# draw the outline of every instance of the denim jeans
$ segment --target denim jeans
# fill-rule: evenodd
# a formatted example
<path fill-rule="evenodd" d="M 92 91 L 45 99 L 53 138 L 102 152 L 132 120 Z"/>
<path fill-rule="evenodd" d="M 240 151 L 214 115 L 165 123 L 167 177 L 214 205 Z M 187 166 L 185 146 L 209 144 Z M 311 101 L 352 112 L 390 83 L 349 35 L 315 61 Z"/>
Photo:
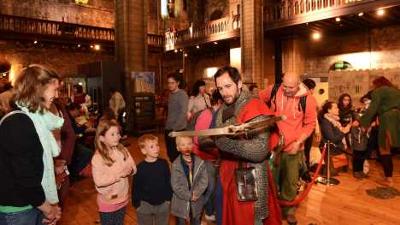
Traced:
<path fill-rule="evenodd" d="M 208 176 L 208 185 L 207 190 L 205 194 L 205 200 L 206 202 L 205 207 L 205 211 L 206 215 L 210 216 L 215 214 L 215 194 L 216 180 L 217 172 L 214 164 L 212 161 L 206 160 L 205 162 L 207 170 Z"/>
<path fill-rule="evenodd" d="M 222 185 L 221 180 L 218 174 L 217 173 L 217 178 L 215 194 L 215 202 L 216 220 L 216 224 L 218 225 L 222 225 L 222 212 L 223 194 Z"/>
<path fill-rule="evenodd" d="M 0 225 L 42 225 L 42 221 L 43 217 L 41 212 L 38 209 L 34 208 L 32 209 L 28 209 L 20 212 L 10 213 L 1 213 L 0 211 Z"/>
<path fill-rule="evenodd" d="M 126 209 L 126 207 L 124 207 L 114 212 L 100 212 L 100 219 L 101 225 L 122 225 L 124 224 L 124 220 Z"/>
<path fill-rule="evenodd" d="M 199 216 L 195 218 L 190 218 L 190 225 L 201 225 L 201 216 Z M 182 218 L 178 217 L 176 217 L 176 225 L 186 225 L 186 220 Z"/>

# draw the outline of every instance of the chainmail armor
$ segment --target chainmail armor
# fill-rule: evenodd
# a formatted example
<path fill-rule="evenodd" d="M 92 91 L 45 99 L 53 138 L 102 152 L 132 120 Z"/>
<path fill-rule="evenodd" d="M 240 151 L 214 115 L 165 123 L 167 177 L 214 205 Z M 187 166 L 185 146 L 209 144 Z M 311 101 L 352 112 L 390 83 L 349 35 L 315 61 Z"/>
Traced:
<path fill-rule="evenodd" d="M 267 218 L 269 214 L 268 203 L 268 189 L 267 164 L 267 145 L 269 134 L 269 132 L 265 131 L 256 135 L 252 135 L 252 139 L 233 139 L 225 137 L 218 138 L 215 142 L 217 146 L 221 151 L 229 153 L 235 156 L 239 159 L 248 164 L 256 169 L 256 179 L 258 199 L 255 203 L 255 219 L 263 219 Z M 234 104 L 234 116 L 223 122 L 222 118 L 223 110 L 228 107 L 224 104 L 217 114 L 216 123 L 216 127 L 223 127 L 229 125 L 237 124 L 237 119 L 236 117 L 242 109 L 249 101 L 251 97 L 247 91 L 242 91 L 239 97 Z M 262 120 L 266 116 L 259 116 L 252 119 L 252 121 Z"/>

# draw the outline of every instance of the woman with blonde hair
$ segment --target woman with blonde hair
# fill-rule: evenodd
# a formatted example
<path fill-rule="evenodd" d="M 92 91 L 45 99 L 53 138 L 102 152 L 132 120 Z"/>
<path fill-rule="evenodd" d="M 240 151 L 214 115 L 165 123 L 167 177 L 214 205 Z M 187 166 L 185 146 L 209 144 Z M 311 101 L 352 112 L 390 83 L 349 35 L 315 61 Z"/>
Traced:
<path fill-rule="evenodd" d="M 12 101 L 13 109 L 0 120 L 0 179 L 2 183 L 0 187 L 0 218 L 0 224 L 13 225 L 35 225 L 44 223 L 49 224 L 54 224 L 61 218 L 61 211 L 58 205 L 58 198 L 54 170 L 53 158 L 59 155 L 60 149 L 51 131 L 61 127 L 64 120 L 48 111 L 53 101 L 57 96 L 57 92 L 59 85 L 59 78 L 56 73 L 40 65 L 30 65 L 20 72 L 15 83 Z"/>

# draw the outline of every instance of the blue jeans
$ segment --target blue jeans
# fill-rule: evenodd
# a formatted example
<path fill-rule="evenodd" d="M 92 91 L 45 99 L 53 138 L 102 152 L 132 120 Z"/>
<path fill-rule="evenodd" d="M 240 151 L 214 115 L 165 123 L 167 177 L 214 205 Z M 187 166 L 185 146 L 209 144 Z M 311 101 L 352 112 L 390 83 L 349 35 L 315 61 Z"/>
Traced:
<path fill-rule="evenodd" d="M 20 212 L 10 213 L 1 213 L 0 211 L 0 225 L 42 225 L 42 221 L 43 217 L 41 212 L 38 209 L 34 208 L 32 209 L 28 209 Z"/>
<path fill-rule="evenodd" d="M 216 224 L 218 225 L 222 225 L 222 217 L 223 199 L 223 193 L 221 180 L 219 176 L 218 174 L 217 179 L 215 194 L 215 202 L 216 220 Z"/>
<path fill-rule="evenodd" d="M 100 219 L 101 225 L 122 225 L 124 224 L 124 220 L 126 209 L 126 207 L 124 207 L 114 212 L 100 212 Z"/>
<path fill-rule="evenodd" d="M 205 194 L 205 198 L 206 202 L 205 207 L 205 211 L 206 215 L 210 216 L 215 214 L 215 194 L 216 180 L 217 172 L 214 163 L 208 160 L 204 162 L 205 163 L 208 175 L 208 185 L 207 190 Z"/>
<path fill-rule="evenodd" d="M 201 216 L 199 216 L 195 218 L 190 218 L 190 225 L 201 225 Z M 176 217 L 176 225 L 186 225 L 186 220 L 182 218 L 178 217 Z"/>

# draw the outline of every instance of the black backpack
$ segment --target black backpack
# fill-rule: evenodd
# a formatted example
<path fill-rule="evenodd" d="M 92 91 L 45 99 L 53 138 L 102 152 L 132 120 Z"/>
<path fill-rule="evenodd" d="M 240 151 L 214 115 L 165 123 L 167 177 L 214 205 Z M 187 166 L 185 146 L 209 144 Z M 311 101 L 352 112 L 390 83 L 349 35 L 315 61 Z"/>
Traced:
<path fill-rule="evenodd" d="M 269 108 L 271 108 L 272 102 L 273 101 L 276 107 L 276 95 L 278 90 L 281 85 L 281 83 L 275 83 L 272 89 L 269 100 L 266 103 Z M 298 108 L 300 111 L 300 106 L 301 108 L 303 113 L 305 113 L 306 107 L 306 105 L 307 95 L 305 96 L 301 96 L 300 99 Z M 275 110 L 276 112 L 276 108 L 275 106 Z"/>

